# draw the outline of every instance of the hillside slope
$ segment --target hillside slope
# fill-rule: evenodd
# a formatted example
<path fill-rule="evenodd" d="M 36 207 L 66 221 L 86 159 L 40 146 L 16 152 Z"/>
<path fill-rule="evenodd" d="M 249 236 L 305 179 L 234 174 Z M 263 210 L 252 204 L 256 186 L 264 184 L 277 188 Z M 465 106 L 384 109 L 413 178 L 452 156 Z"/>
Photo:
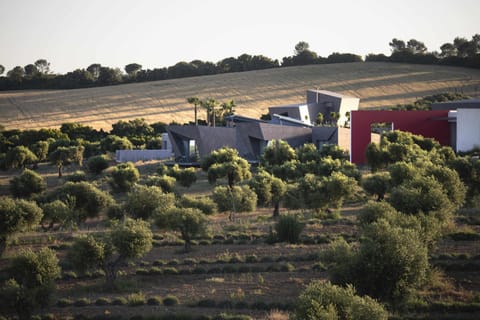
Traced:
<path fill-rule="evenodd" d="M 186 97 L 197 96 L 201 98 L 211 97 L 221 101 L 234 100 L 237 105 L 235 113 L 258 118 L 270 106 L 304 102 L 306 89 L 318 89 L 329 90 L 355 96 L 361 99 L 361 108 L 380 107 L 412 102 L 417 98 L 436 93 L 447 92 L 459 92 L 475 97 L 480 97 L 480 70 L 452 67 L 387 63 L 346 63 L 342 64 L 318 65 L 274 69 L 161 81 L 120 85 L 107 87 L 70 90 L 0 92 L 0 123 L 8 129 L 31 129 L 45 127 L 56 127 L 65 122 L 78 122 L 107 130 L 111 130 L 111 124 L 118 121 L 142 117 L 149 122 L 163 121 L 168 123 L 174 120 L 181 123 L 193 120 L 193 107 L 186 102 Z M 200 111 L 200 118 L 205 117 L 204 112 Z"/>

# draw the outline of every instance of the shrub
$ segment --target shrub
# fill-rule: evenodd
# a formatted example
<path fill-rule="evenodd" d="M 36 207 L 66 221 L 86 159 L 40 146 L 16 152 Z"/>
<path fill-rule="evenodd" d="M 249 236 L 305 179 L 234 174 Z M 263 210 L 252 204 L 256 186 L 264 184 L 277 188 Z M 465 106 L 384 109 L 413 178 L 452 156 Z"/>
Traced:
<path fill-rule="evenodd" d="M 217 206 L 215 202 L 209 197 L 206 197 L 194 198 L 186 195 L 181 197 L 179 201 L 179 205 L 182 207 L 189 208 L 196 208 L 201 210 L 204 214 L 209 215 L 213 214 L 217 212 Z"/>
<path fill-rule="evenodd" d="M 46 188 L 46 184 L 41 176 L 35 172 L 26 168 L 19 176 L 13 178 L 10 182 L 10 191 L 14 197 L 29 197 L 34 194 L 42 193 Z"/>
<path fill-rule="evenodd" d="M 98 298 L 95 302 L 95 305 L 100 306 L 109 305 L 110 303 L 110 299 L 103 297 Z"/>
<path fill-rule="evenodd" d="M 387 192 L 390 182 L 390 174 L 387 172 L 383 173 L 376 173 L 371 175 L 364 178 L 362 182 L 362 186 L 367 193 L 371 195 L 376 195 L 378 201 L 383 200 L 386 192 Z"/>
<path fill-rule="evenodd" d="M 300 238 L 300 235 L 304 228 L 304 224 L 300 223 L 296 215 L 286 215 L 280 217 L 278 222 L 276 223 L 275 228 L 277 235 L 278 239 L 283 242 L 298 243 Z"/>
<path fill-rule="evenodd" d="M 62 277 L 65 280 L 71 280 L 76 279 L 78 278 L 77 274 L 73 271 L 68 271 L 64 273 Z"/>
<path fill-rule="evenodd" d="M 133 186 L 139 179 L 140 175 L 138 169 L 130 162 L 122 163 L 114 167 L 111 173 L 111 178 L 109 182 L 112 187 L 115 191 L 121 191 L 119 192 L 129 191 Z"/>
<path fill-rule="evenodd" d="M 127 213 L 136 218 L 147 219 L 151 218 L 155 213 L 155 211 L 163 212 L 174 206 L 174 195 L 170 193 L 170 194 L 163 193 L 159 187 L 153 186 L 143 186 L 139 185 L 134 187 L 128 195 L 125 206 Z"/>
<path fill-rule="evenodd" d="M 168 267 L 163 269 L 163 274 L 168 275 L 178 275 L 179 273 L 179 272 L 176 268 L 172 267 Z"/>
<path fill-rule="evenodd" d="M 193 265 L 197 263 L 197 260 L 194 258 L 188 258 L 184 259 L 183 263 L 186 265 Z"/>
<path fill-rule="evenodd" d="M 127 298 L 128 304 L 131 306 L 140 306 L 145 304 L 145 298 L 143 294 L 141 293 L 131 293 Z"/>
<path fill-rule="evenodd" d="M 160 275 L 164 274 L 164 271 L 158 267 L 155 267 L 155 266 L 151 268 L 150 269 L 148 272 L 149 275 Z"/>
<path fill-rule="evenodd" d="M 106 211 L 106 214 L 108 218 L 114 220 L 112 219 L 121 220 L 125 215 L 125 211 L 124 207 L 115 203 L 109 206 Z"/>
<path fill-rule="evenodd" d="M 153 296 L 155 297 L 151 297 L 147 299 L 147 304 L 150 305 L 161 305 L 162 303 L 163 302 L 161 297 L 159 296 Z"/>
<path fill-rule="evenodd" d="M 192 184 L 196 182 L 197 178 L 196 176 L 196 172 L 195 168 L 186 168 L 184 169 L 179 171 L 175 176 L 180 185 L 184 187 L 189 188 Z"/>
<path fill-rule="evenodd" d="M 177 259 L 173 259 L 169 261 L 168 261 L 167 265 L 172 266 L 176 266 L 180 264 L 179 260 Z"/>
<path fill-rule="evenodd" d="M 162 266 L 166 265 L 166 262 L 164 260 L 158 259 L 156 260 L 151 264 L 154 266 Z"/>
<path fill-rule="evenodd" d="M 313 281 L 300 296 L 298 300 L 295 312 L 296 319 L 309 319 L 314 320 L 319 319 L 349 319 L 353 318 L 363 320 L 388 320 L 388 313 L 381 304 L 367 296 L 361 297 L 356 294 L 355 290 L 351 285 L 344 288 L 333 285 L 328 282 Z"/>
<path fill-rule="evenodd" d="M 145 268 L 138 268 L 140 269 L 136 269 L 135 274 L 138 275 L 150 275 L 150 271 Z"/>
<path fill-rule="evenodd" d="M 280 267 L 280 271 L 285 272 L 291 272 L 295 270 L 295 266 L 290 263 L 284 263 L 286 264 L 281 264 Z"/>
<path fill-rule="evenodd" d="M 67 177 L 67 180 L 73 182 L 77 182 L 86 181 L 87 179 L 85 172 L 80 170 L 78 170 L 76 171 Z"/>
<path fill-rule="evenodd" d="M 99 156 L 94 156 L 89 158 L 87 161 L 87 167 L 89 171 L 90 172 L 95 175 L 99 175 L 101 172 L 109 167 L 109 160 L 107 156 L 105 155 L 97 155 Z"/>
<path fill-rule="evenodd" d="M 172 177 L 166 175 L 162 175 L 164 176 L 151 176 L 146 180 L 145 184 L 148 186 L 156 186 L 160 188 L 165 193 L 167 193 L 174 192 L 176 179 Z"/>
<path fill-rule="evenodd" d="M 124 297 L 119 297 L 115 298 L 112 302 L 112 306 L 113 305 L 121 306 L 126 305 L 128 304 L 128 300 Z"/>
<path fill-rule="evenodd" d="M 100 213 L 103 210 L 113 203 L 112 197 L 106 192 L 100 190 L 90 183 L 86 182 L 68 182 L 47 196 L 48 200 L 61 200 L 62 202 L 71 204 L 75 213 L 77 222 L 82 222 L 89 218 L 97 217 Z"/>
<path fill-rule="evenodd" d="M 180 302 L 178 298 L 176 296 L 172 295 L 167 295 L 163 300 L 163 305 L 166 306 L 174 306 L 179 304 Z"/>
<path fill-rule="evenodd" d="M 216 187 L 213 191 L 213 199 L 217 206 L 219 211 L 222 212 L 230 211 L 233 212 L 249 212 L 255 210 L 257 201 L 257 195 L 251 190 L 249 186 L 244 185 L 242 186 L 235 186 L 230 189 L 224 186 L 220 186 Z"/>
<path fill-rule="evenodd" d="M 73 301 L 70 299 L 66 298 L 62 298 L 57 301 L 57 306 L 60 307 L 67 307 L 73 305 Z"/>
<path fill-rule="evenodd" d="M 258 257 L 254 254 L 246 256 L 245 261 L 245 262 L 250 263 L 254 263 L 258 262 Z"/>
<path fill-rule="evenodd" d="M 79 307 L 83 307 L 87 306 L 91 304 L 91 301 L 87 298 L 81 298 L 77 300 L 73 303 L 74 306 Z"/>

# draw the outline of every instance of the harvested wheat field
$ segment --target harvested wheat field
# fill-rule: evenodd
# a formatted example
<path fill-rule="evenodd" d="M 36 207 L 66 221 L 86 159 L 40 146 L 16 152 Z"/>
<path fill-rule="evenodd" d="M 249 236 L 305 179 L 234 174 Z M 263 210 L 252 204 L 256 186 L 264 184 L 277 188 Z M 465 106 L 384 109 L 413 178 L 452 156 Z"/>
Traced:
<path fill-rule="evenodd" d="M 480 70 L 455 67 L 369 62 L 367 63 L 350 63 L 293 67 L 169 80 L 84 89 L 4 92 L 0 93 L 0 123 L 8 129 L 36 129 L 44 127 L 56 127 L 67 122 L 78 122 L 92 126 L 97 129 L 111 130 L 111 124 L 121 120 L 144 118 L 150 123 L 160 121 L 168 123 L 174 121 L 182 123 L 193 120 L 193 107 L 186 102 L 187 97 L 196 96 L 202 98 L 211 97 L 221 101 L 234 100 L 237 105 L 235 113 L 258 118 L 270 106 L 304 102 L 306 89 L 320 89 L 334 91 L 361 98 L 361 108 L 383 107 L 412 102 L 418 98 L 437 93 L 450 92 L 458 92 L 475 97 L 480 97 Z"/>

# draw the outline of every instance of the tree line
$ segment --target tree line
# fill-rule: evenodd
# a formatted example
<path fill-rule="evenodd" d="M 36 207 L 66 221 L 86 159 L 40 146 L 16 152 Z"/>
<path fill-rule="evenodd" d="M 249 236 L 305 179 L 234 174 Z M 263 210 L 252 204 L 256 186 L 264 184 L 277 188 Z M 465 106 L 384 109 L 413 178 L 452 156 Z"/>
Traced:
<path fill-rule="evenodd" d="M 24 66 L 17 66 L 7 72 L 6 76 L 0 77 L 0 90 L 39 89 L 70 89 L 103 86 L 125 83 L 153 81 L 227 73 L 248 71 L 284 67 L 318 64 L 357 62 L 364 61 L 360 55 L 335 52 L 326 57 L 319 56 L 316 52 L 310 50 L 309 44 L 303 40 L 295 45 L 294 55 L 283 57 L 281 62 L 277 60 L 261 55 L 243 54 L 237 57 L 228 57 L 216 63 L 199 60 L 194 60 L 190 62 L 181 61 L 172 66 L 162 68 L 144 69 L 137 63 L 126 64 L 123 71 L 118 68 L 113 68 L 96 63 L 92 64 L 86 68 L 74 70 L 65 74 L 51 74 L 50 69 L 50 63 L 45 59 L 39 59 L 32 64 Z M 480 64 L 480 34 L 476 34 L 469 40 L 463 37 L 456 37 L 452 43 L 445 43 L 440 48 L 440 52 L 436 51 L 429 52 L 424 43 L 415 39 L 411 39 L 407 42 L 395 38 L 389 43 L 392 52 L 390 56 L 383 54 L 369 54 L 365 57 L 365 61 L 396 62 L 461 66 L 479 68 Z M 0 76 L 5 72 L 5 68 L 0 63 Z"/>
<path fill-rule="evenodd" d="M 474 34 L 470 40 L 464 37 L 456 37 L 451 43 L 447 42 L 440 46 L 440 52 L 436 51 L 429 51 L 424 43 L 415 39 L 411 39 L 406 42 L 400 39 L 394 38 L 389 44 L 392 52 L 390 56 L 382 54 L 368 54 L 364 61 L 399 62 L 406 63 L 429 64 L 434 64 L 456 66 L 480 68 L 480 34 Z"/>

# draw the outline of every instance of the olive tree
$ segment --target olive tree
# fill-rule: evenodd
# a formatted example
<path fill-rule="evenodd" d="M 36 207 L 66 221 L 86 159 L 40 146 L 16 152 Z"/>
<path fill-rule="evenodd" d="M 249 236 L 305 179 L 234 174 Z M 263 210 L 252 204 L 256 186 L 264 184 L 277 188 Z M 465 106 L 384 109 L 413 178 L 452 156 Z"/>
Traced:
<path fill-rule="evenodd" d="M 282 140 L 272 140 L 270 144 L 265 148 L 260 162 L 263 167 L 269 172 L 275 176 L 285 181 L 289 179 L 295 178 L 297 174 L 296 170 L 297 162 L 297 155 L 294 149 L 286 142 Z"/>
<path fill-rule="evenodd" d="M 182 239 L 185 241 L 184 248 L 186 252 L 191 251 L 191 242 L 192 238 L 206 231 L 206 227 L 207 219 L 200 209 L 192 208 L 172 208 L 166 211 L 158 211 L 155 221 L 156 225 L 160 228 L 167 229 L 171 229 L 180 232 Z"/>
<path fill-rule="evenodd" d="M 377 195 L 377 201 L 383 200 L 386 193 L 389 187 L 390 179 L 390 175 L 387 171 L 383 173 L 378 173 L 372 174 L 362 179 L 362 186 L 367 193 L 371 195 Z"/>
<path fill-rule="evenodd" d="M 6 154 L 5 161 L 5 165 L 10 168 L 24 168 L 28 164 L 32 164 L 38 161 L 37 156 L 28 148 L 24 146 L 18 146 L 9 150 Z"/>
<path fill-rule="evenodd" d="M 0 197 L 0 257 L 4 252 L 8 242 L 8 238 L 16 233 L 31 229 L 39 223 L 43 215 L 42 209 L 38 207 L 35 202 L 21 199 L 15 200 L 8 197 Z"/>
<path fill-rule="evenodd" d="M 29 197 L 34 194 L 42 193 L 46 188 L 46 184 L 42 177 L 34 171 L 26 169 L 18 176 L 13 178 L 10 182 L 10 191 L 14 197 Z"/>
<path fill-rule="evenodd" d="M 212 197 L 214 201 L 217 205 L 219 212 L 230 212 L 230 220 L 233 220 L 235 212 L 249 212 L 255 210 L 257 201 L 257 197 L 254 191 L 250 189 L 250 187 L 246 185 L 242 186 L 234 186 L 233 188 L 229 188 L 224 186 L 217 186 L 213 191 Z"/>
<path fill-rule="evenodd" d="M 78 163 L 76 164 L 81 165 L 83 160 L 83 153 L 85 148 L 82 146 L 71 146 L 69 147 L 59 147 L 54 151 L 50 153 L 49 157 L 51 163 L 57 166 L 58 170 L 58 177 L 61 178 L 63 173 L 64 166 L 69 164 L 73 162 Z"/>
<path fill-rule="evenodd" d="M 287 188 L 285 182 L 279 178 L 276 177 L 263 170 L 261 170 L 249 181 L 249 185 L 254 191 L 257 195 L 257 200 L 258 204 L 263 205 L 268 205 L 273 204 L 274 208 L 273 214 L 274 218 L 279 216 L 279 207 Z"/>
<path fill-rule="evenodd" d="M 101 212 L 113 203 L 113 198 L 107 193 L 97 188 L 93 185 L 87 182 L 68 182 L 47 195 L 47 200 L 53 201 L 54 200 L 59 200 L 67 204 L 72 210 L 72 216 L 71 220 L 78 224 L 82 223 L 88 218 L 93 218 L 98 217 Z"/>
<path fill-rule="evenodd" d="M 140 220 L 135 220 L 127 218 L 124 222 L 115 224 L 107 233 L 104 237 L 98 238 L 91 236 L 77 238 L 68 253 L 68 259 L 76 270 L 83 272 L 100 268 L 105 272 L 106 280 L 106 286 L 109 290 L 115 287 L 115 280 L 117 279 L 119 268 L 127 262 L 141 257 L 151 250 L 152 247 L 153 235 L 147 222 Z"/>
<path fill-rule="evenodd" d="M 109 160 L 107 156 L 103 155 L 96 155 L 98 156 L 93 156 L 88 159 L 87 162 L 87 167 L 89 171 L 95 175 L 99 175 L 101 172 L 109 167 Z"/>
<path fill-rule="evenodd" d="M 319 281 L 317 280 L 310 283 L 304 291 L 299 296 L 294 315 L 296 319 L 320 320 L 329 319 L 333 320 L 338 319 L 377 320 L 388 320 L 388 313 L 380 303 L 368 296 L 361 296 L 357 294 L 354 287 L 350 285 L 343 287 L 333 285 L 327 281 Z"/>
<path fill-rule="evenodd" d="M 306 174 L 296 185 L 291 185 L 287 193 L 287 197 L 289 198 L 286 203 L 287 207 L 294 209 L 298 208 L 313 209 L 318 212 L 325 209 L 329 212 L 329 208 L 339 208 L 343 203 L 344 199 L 352 195 L 357 184 L 355 179 L 348 177 L 342 173 L 338 172 L 334 172 L 329 176 L 316 176 L 312 174 Z"/>
<path fill-rule="evenodd" d="M 7 310 L 2 309 L 3 312 L 8 311 L 16 312 L 20 319 L 29 319 L 34 311 L 39 308 L 47 306 L 55 288 L 54 280 L 60 276 L 60 271 L 59 262 L 54 251 L 48 248 L 43 248 L 37 254 L 29 249 L 23 251 L 12 259 L 11 266 L 9 270 L 9 279 L 0 290 L 0 299 Z"/>
<path fill-rule="evenodd" d="M 73 220 L 74 216 L 72 208 L 68 205 L 74 205 L 74 203 L 70 203 L 66 204 L 65 202 L 59 200 L 55 200 L 47 203 L 42 206 L 44 215 L 41 221 L 41 226 L 44 231 L 53 230 L 57 230 L 65 226 L 70 223 L 71 227 L 77 222 Z"/>
<path fill-rule="evenodd" d="M 127 163 L 122 163 L 114 167 L 111 173 L 111 178 L 109 182 L 113 189 L 117 191 L 129 191 L 135 184 L 139 180 L 140 176 L 138 169 L 134 165 L 134 164 L 130 162 L 125 162 Z"/>
<path fill-rule="evenodd" d="M 156 211 L 163 212 L 174 206 L 175 201 L 175 197 L 173 193 L 164 193 L 158 186 L 144 186 L 138 185 L 133 188 L 131 192 L 128 193 L 125 205 L 125 209 L 128 214 L 133 217 L 147 220 L 153 217 Z"/>
<path fill-rule="evenodd" d="M 251 177 L 250 164 L 244 159 L 240 157 L 237 150 L 227 147 L 222 148 L 214 151 L 208 156 L 203 159 L 202 164 L 202 169 L 208 173 L 208 179 L 210 183 L 215 183 L 218 178 L 226 178 L 230 189 L 237 183 L 245 179 L 249 179 Z"/>
<path fill-rule="evenodd" d="M 352 283 L 361 294 L 366 294 L 390 303 L 395 304 L 403 302 L 426 283 L 429 266 L 427 245 L 417 227 L 415 222 L 404 220 L 399 216 L 391 215 L 390 222 L 384 218 L 380 218 L 364 227 L 362 235 L 363 240 L 357 249 L 344 242 L 341 247 L 334 243 L 327 251 L 327 255 L 332 258 L 333 265 L 329 269 L 333 280 L 341 284 Z M 396 224 L 401 221 L 400 225 Z"/>

